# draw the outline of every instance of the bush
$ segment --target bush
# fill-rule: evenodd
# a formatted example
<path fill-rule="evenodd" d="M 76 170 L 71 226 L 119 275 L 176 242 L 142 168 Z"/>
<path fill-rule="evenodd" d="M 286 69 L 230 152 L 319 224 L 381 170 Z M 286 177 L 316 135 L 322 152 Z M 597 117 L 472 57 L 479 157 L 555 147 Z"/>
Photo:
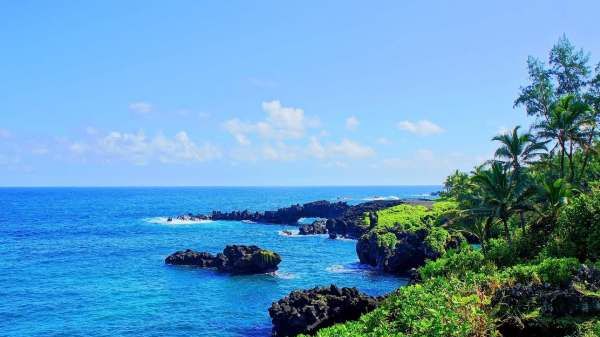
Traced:
<path fill-rule="evenodd" d="M 517 257 L 513 248 L 510 247 L 508 243 L 505 239 L 498 238 L 496 239 L 490 239 L 486 244 L 486 248 L 485 255 L 487 260 L 491 262 L 500 267 L 510 266 L 514 265 L 517 261 Z"/>
<path fill-rule="evenodd" d="M 579 261 L 574 258 L 547 258 L 536 264 L 520 264 L 507 269 L 504 274 L 510 279 L 518 283 L 548 283 L 557 286 L 564 286 L 568 284 L 578 269 L 580 265 Z"/>
<path fill-rule="evenodd" d="M 406 230 L 420 228 L 425 225 L 424 219 L 430 212 L 426 207 L 419 205 L 414 205 L 402 204 L 396 206 L 378 211 L 378 226 L 391 228 L 392 227 L 397 227 L 402 230 Z"/>
<path fill-rule="evenodd" d="M 600 259 L 600 190 L 595 189 L 589 194 L 583 194 L 573 199 L 572 203 L 564 207 L 559 216 L 557 227 L 553 236 L 553 241 L 548 245 L 547 250 L 548 255 L 559 257 L 576 257 L 581 261 L 589 260 L 596 261 Z"/>
<path fill-rule="evenodd" d="M 479 289 L 473 285 L 468 285 L 456 279 L 435 278 L 422 284 L 401 288 L 391 295 L 374 311 L 361 317 L 359 321 L 347 323 L 320 330 L 316 336 L 323 337 L 402 336 L 407 337 L 411 336 L 450 337 L 487 336 L 494 332 L 494 322 L 485 310 L 486 299 L 480 295 Z"/>
<path fill-rule="evenodd" d="M 379 247 L 383 247 L 387 248 L 392 249 L 394 248 L 397 242 L 397 238 L 395 234 L 391 232 L 381 234 L 377 234 L 377 246 Z"/>
<path fill-rule="evenodd" d="M 557 259 L 549 258 L 544 260 L 538 265 L 540 278 L 544 282 L 556 285 L 567 285 L 580 266 L 580 264 L 578 260 L 574 258 L 565 258 Z"/>
<path fill-rule="evenodd" d="M 426 244 L 433 250 L 441 254 L 445 254 L 445 248 L 447 244 L 451 237 L 448 231 L 440 227 L 432 227 L 429 231 L 425 239 Z"/>
<path fill-rule="evenodd" d="M 443 256 L 433 261 L 429 261 L 422 267 L 419 270 L 420 275 L 423 280 L 425 280 L 437 277 L 464 277 L 465 274 L 469 272 L 478 273 L 485 269 L 493 269 L 493 267 L 485 263 L 484 255 L 479 251 L 473 249 L 468 246 L 464 246 L 459 250 L 450 250 Z"/>

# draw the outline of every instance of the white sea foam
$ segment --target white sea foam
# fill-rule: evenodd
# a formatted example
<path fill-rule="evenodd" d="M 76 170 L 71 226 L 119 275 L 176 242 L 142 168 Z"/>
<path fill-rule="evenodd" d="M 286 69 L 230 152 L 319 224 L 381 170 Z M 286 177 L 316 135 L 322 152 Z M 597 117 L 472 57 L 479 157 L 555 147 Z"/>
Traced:
<path fill-rule="evenodd" d="M 365 198 L 362 200 L 369 201 L 377 201 L 394 200 L 400 200 L 401 198 L 397 196 L 393 196 L 393 195 L 391 196 L 377 196 Z"/>
<path fill-rule="evenodd" d="M 277 232 L 280 236 L 293 237 L 300 237 L 303 235 L 299 235 L 299 230 L 281 230 Z M 287 233 L 285 232 L 289 232 L 292 234 Z"/>
<path fill-rule="evenodd" d="M 156 224 L 173 225 L 188 225 L 197 224 L 210 223 L 214 221 L 210 220 L 183 220 L 174 218 L 173 217 L 171 221 L 168 221 L 169 217 L 154 217 L 152 218 L 148 218 L 144 220 L 147 222 Z"/>
<path fill-rule="evenodd" d="M 298 277 L 297 275 L 292 273 L 286 272 L 276 271 L 274 274 L 275 276 L 279 278 L 288 280 L 291 279 L 297 279 Z"/>
<path fill-rule="evenodd" d="M 343 265 L 339 264 L 337 264 L 330 266 L 326 268 L 326 271 L 333 273 L 358 273 L 369 272 L 374 270 L 372 267 L 358 263 L 357 262 L 355 263 L 351 263 Z"/>

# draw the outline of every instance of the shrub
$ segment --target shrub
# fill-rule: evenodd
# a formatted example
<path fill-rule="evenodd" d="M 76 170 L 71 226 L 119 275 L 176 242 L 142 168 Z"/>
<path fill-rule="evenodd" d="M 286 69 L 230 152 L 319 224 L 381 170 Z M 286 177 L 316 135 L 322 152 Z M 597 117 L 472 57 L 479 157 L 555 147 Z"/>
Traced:
<path fill-rule="evenodd" d="M 583 194 L 573 199 L 572 203 L 564 207 L 559 216 L 557 227 L 553 236 L 553 241 L 547 246 L 547 253 L 552 256 L 559 257 L 577 257 L 581 261 L 589 260 L 596 261 L 600 259 L 600 190 L 595 189 L 589 194 Z"/>
<path fill-rule="evenodd" d="M 392 227 L 397 227 L 400 229 L 405 230 L 419 228 L 425 226 L 424 219 L 429 213 L 429 211 L 426 207 L 419 205 L 412 205 L 402 204 L 396 206 L 378 211 L 378 226 L 391 228 Z"/>
<path fill-rule="evenodd" d="M 486 311 L 486 299 L 476 286 L 467 284 L 455 279 L 434 278 L 421 284 L 401 288 L 391 295 L 374 311 L 361 317 L 359 321 L 347 323 L 320 330 L 316 335 L 320 337 L 391 336 L 400 336 L 407 337 L 412 336 L 451 337 L 486 336 L 493 335 L 494 329 L 494 321 Z"/>
<path fill-rule="evenodd" d="M 539 265 L 539 274 L 543 282 L 545 282 L 556 285 L 566 285 L 579 268 L 580 264 L 578 260 L 574 258 L 563 258 L 559 259 L 547 258 L 542 261 Z"/>
<path fill-rule="evenodd" d="M 450 250 L 441 257 L 435 260 L 427 262 L 424 266 L 419 269 L 420 276 L 424 280 L 442 276 L 447 277 L 462 277 L 469 272 L 479 273 L 484 269 L 493 269 L 493 267 L 485 264 L 483 253 L 466 246 L 458 250 Z"/>
<path fill-rule="evenodd" d="M 379 247 L 383 247 L 387 248 L 392 249 L 394 248 L 397 242 L 397 238 L 395 234 L 391 232 L 381 234 L 377 234 L 377 246 Z"/>
<path fill-rule="evenodd" d="M 440 227 L 432 227 L 429 231 L 425 239 L 426 244 L 433 250 L 441 254 L 445 254 L 445 249 L 447 242 L 451 239 L 450 235 L 448 231 Z"/>
<path fill-rule="evenodd" d="M 500 267 L 509 266 L 516 264 L 517 258 L 514 249 L 511 248 L 505 239 L 498 238 L 496 239 L 490 239 L 486 244 L 486 248 L 485 255 L 487 260 L 491 262 Z"/>
<path fill-rule="evenodd" d="M 580 266 L 580 264 L 578 260 L 574 258 L 547 258 L 536 264 L 524 264 L 516 265 L 506 270 L 505 274 L 507 277 L 515 282 L 522 283 L 548 283 L 552 285 L 561 286 L 567 285 Z"/>

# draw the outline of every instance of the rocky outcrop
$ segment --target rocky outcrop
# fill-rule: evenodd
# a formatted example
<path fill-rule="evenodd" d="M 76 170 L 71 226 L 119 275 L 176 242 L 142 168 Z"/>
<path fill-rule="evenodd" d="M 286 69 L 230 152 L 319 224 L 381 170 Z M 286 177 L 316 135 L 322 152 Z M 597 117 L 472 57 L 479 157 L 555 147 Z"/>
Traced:
<path fill-rule="evenodd" d="M 184 265 L 195 266 L 205 268 L 216 268 L 216 257 L 209 253 L 203 252 L 198 252 L 188 249 L 184 251 L 179 251 L 172 254 L 165 259 L 165 264 L 176 265 Z"/>
<path fill-rule="evenodd" d="M 424 228 L 416 231 L 405 231 L 389 230 L 383 234 L 376 231 L 372 231 L 364 235 L 357 241 L 356 250 L 358 256 L 361 263 L 368 264 L 384 272 L 402 275 L 408 275 L 410 270 L 424 265 L 427 260 L 432 260 L 438 258 L 442 253 L 430 246 L 426 241 L 428 230 Z M 446 244 L 446 248 L 454 248 L 458 247 L 462 239 L 459 235 L 451 236 Z"/>
<path fill-rule="evenodd" d="M 311 224 L 307 224 L 300 227 L 299 232 L 300 235 L 308 235 L 327 234 L 326 220 L 316 220 Z"/>
<path fill-rule="evenodd" d="M 426 244 L 425 239 L 428 232 L 424 229 L 413 232 L 404 231 L 398 232 L 389 232 L 396 236 L 396 243 L 391 247 L 381 242 L 380 236 L 376 233 L 371 233 L 361 237 L 357 243 L 356 249 L 360 262 L 366 264 L 373 266 L 380 270 L 388 273 L 401 274 L 407 274 L 411 268 L 417 268 L 425 264 L 426 259 L 434 259 L 440 256 L 440 253 L 434 250 Z"/>
<path fill-rule="evenodd" d="M 168 217 L 167 222 L 172 222 L 175 218 L 175 220 L 184 221 L 197 221 L 208 220 L 211 218 L 205 215 L 194 215 L 190 213 L 191 214 L 180 215 L 173 218 L 174 217 Z"/>
<path fill-rule="evenodd" d="M 343 202 L 316 201 L 301 205 L 299 204 L 279 209 L 275 211 L 255 212 L 251 212 L 247 210 L 243 211 L 225 212 L 213 211 L 209 218 L 215 220 L 232 220 L 239 221 L 246 220 L 263 223 L 284 224 L 291 224 L 295 223 L 302 218 L 335 218 L 343 215 L 350 207 L 350 206 Z"/>
<path fill-rule="evenodd" d="M 278 254 L 268 250 L 262 249 L 256 246 L 228 245 L 223 251 L 215 256 L 209 253 L 203 252 L 196 252 L 192 250 L 179 251 L 169 256 L 165 260 L 165 264 L 178 265 L 186 265 L 204 268 L 215 268 L 222 272 L 234 274 L 254 274 L 267 273 L 277 271 L 281 258 Z"/>
<path fill-rule="evenodd" d="M 334 324 L 357 319 L 363 314 L 375 309 L 378 303 L 378 299 L 361 293 L 355 288 L 341 288 L 331 285 L 330 287 L 318 288 L 301 291 L 295 291 L 272 305 L 269 311 L 273 324 L 273 337 L 295 336 L 301 334 L 313 334 L 319 329 L 334 325 Z"/>
<path fill-rule="evenodd" d="M 329 218 L 326 225 L 330 238 L 334 239 L 339 236 L 347 238 L 358 239 L 368 231 L 369 227 L 364 222 L 364 218 L 366 214 L 373 215 L 378 211 L 385 208 L 396 206 L 406 202 L 398 200 L 379 200 L 359 204 L 351 207 L 340 217 L 333 218 Z"/>
<path fill-rule="evenodd" d="M 326 226 L 328 232 L 332 238 L 343 237 L 356 239 L 363 235 L 368 229 L 364 223 L 364 216 L 368 213 L 374 215 L 377 210 L 394 206 L 405 202 L 398 200 L 381 200 L 368 202 L 357 205 L 351 206 L 344 202 L 331 202 L 322 200 L 308 203 L 302 205 L 298 204 L 272 211 L 258 212 L 253 212 L 246 210 L 229 212 L 213 211 L 210 215 L 194 214 L 181 215 L 174 219 L 189 221 L 210 220 L 247 221 L 261 223 L 284 224 L 296 224 L 300 218 L 315 218 L 328 219 Z M 418 201 L 423 204 L 426 201 Z M 168 220 L 172 221 L 173 217 Z"/>
<path fill-rule="evenodd" d="M 574 324 L 568 324 L 569 321 L 576 322 L 576 317 L 588 317 L 600 315 L 600 296 L 594 290 L 600 283 L 600 271 L 583 265 L 567 286 L 558 286 L 546 284 L 517 284 L 513 286 L 501 288 L 495 294 L 491 302 L 504 317 L 500 323 L 499 330 L 503 336 L 565 336 L 573 334 L 577 328 Z M 564 316 L 572 319 L 563 321 L 562 325 L 555 323 Z M 535 316 L 520 315 L 535 311 L 539 313 Z"/>

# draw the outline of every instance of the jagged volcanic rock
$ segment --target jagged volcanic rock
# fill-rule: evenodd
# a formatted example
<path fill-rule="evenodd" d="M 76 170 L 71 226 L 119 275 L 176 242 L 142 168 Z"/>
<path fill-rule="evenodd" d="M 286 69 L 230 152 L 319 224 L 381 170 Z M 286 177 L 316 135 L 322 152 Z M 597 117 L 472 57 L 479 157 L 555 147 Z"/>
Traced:
<path fill-rule="evenodd" d="M 272 304 L 269 311 L 273 324 L 273 337 L 295 336 L 302 333 L 311 334 L 322 328 L 343 322 L 357 319 L 363 314 L 375 309 L 378 303 L 378 299 L 361 293 L 355 288 L 338 288 L 335 284 L 329 287 L 317 288 L 301 291 L 294 291 L 284 298 Z"/>
<path fill-rule="evenodd" d="M 300 235 L 310 235 L 323 234 L 327 234 L 326 220 L 316 220 L 311 224 L 307 224 L 300 227 L 299 232 Z"/>
<path fill-rule="evenodd" d="M 223 251 L 215 256 L 209 253 L 203 252 L 196 252 L 192 250 L 179 251 L 169 256 L 165 260 L 165 264 L 178 265 L 187 265 L 205 268 L 215 268 L 222 272 L 237 274 L 255 274 L 266 273 L 276 271 L 281 260 L 281 258 L 277 253 L 254 246 L 234 245 L 228 245 Z"/>

